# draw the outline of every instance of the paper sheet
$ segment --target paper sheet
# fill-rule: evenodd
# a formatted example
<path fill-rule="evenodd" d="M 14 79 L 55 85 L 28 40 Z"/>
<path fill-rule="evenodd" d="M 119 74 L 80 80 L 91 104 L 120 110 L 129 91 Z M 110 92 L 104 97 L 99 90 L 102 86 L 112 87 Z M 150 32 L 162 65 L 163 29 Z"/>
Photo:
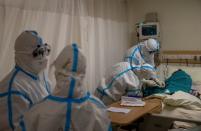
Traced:
<path fill-rule="evenodd" d="M 145 104 L 145 102 L 138 98 L 123 96 L 121 98 L 121 104 L 119 105 L 128 106 L 144 106 Z"/>
<path fill-rule="evenodd" d="M 131 109 L 123 108 L 114 107 L 110 107 L 106 110 L 113 112 L 126 113 L 130 112 Z"/>

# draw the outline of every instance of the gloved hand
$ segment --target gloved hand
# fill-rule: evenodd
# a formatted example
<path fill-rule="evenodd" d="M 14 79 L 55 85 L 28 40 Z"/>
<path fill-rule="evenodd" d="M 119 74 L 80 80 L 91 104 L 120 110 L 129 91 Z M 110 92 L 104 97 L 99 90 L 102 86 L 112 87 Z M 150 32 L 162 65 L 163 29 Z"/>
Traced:
<path fill-rule="evenodd" d="M 158 86 L 156 82 L 153 80 L 149 80 L 143 79 L 142 81 L 143 85 L 145 85 L 147 87 L 153 87 Z"/>
<path fill-rule="evenodd" d="M 154 80 L 159 87 L 164 88 L 165 87 L 165 83 L 162 81 L 156 78 Z"/>

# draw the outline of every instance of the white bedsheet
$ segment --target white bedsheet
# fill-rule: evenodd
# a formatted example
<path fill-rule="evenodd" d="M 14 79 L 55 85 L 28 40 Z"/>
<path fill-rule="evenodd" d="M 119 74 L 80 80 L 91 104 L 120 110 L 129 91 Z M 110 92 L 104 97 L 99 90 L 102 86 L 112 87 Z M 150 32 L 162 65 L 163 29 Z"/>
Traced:
<path fill-rule="evenodd" d="M 190 95 L 190 94 L 179 91 L 173 95 L 157 94 L 150 96 L 151 98 L 155 97 L 159 98 L 163 100 L 162 112 L 158 114 L 153 114 L 157 116 L 163 117 L 180 120 L 188 121 L 197 122 L 201 123 L 201 100 L 197 98 L 194 96 Z"/>
<path fill-rule="evenodd" d="M 201 123 L 201 111 L 194 110 L 190 110 L 185 108 L 180 107 L 176 107 L 165 105 L 164 104 L 162 112 L 158 114 L 152 114 L 154 115 L 162 117 L 170 118 L 172 119 L 181 120 L 188 121 L 197 122 Z"/>

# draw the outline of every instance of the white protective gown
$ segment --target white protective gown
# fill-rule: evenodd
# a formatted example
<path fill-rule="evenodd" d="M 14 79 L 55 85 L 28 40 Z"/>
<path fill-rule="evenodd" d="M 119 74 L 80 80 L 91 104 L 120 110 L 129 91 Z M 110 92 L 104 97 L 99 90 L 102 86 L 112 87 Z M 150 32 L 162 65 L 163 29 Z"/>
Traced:
<path fill-rule="evenodd" d="M 154 58 L 154 53 L 158 52 L 159 50 L 159 42 L 154 39 L 149 39 L 147 40 L 146 40 L 130 48 L 127 52 L 125 56 L 124 61 L 128 62 L 132 65 L 141 65 L 146 64 L 146 63 L 151 65 L 155 67 Z"/>
<path fill-rule="evenodd" d="M 43 59 L 37 60 L 33 59 L 32 54 L 19 54 L 17 53 L 18 51 L 23 52 L 31 52 L 36 48 L 38 44 L 43 44 L 41 39 L 36 33 L 36 32 L 29 31 L 25 31 L 16 39 L 15 44 L 15 58 L 16 66 L 0 83 L 0 131 L 11 131 L 15 129 L 18 125 L 20 122 L 20 127 L 24 126 L 23 125 L 23 121 L 21 121 L 21 118 L 24 112 L 29 109 L 32 105 L 40 101 L 49 94 L 50 90 L 51 92 L 50 86 L 47 75 L 45 72 L 45 70 L 47 63 L 47 59 L 44 57 Z"/>
<path fill-rule="evenodd" d="M 76 44 L 71 44 L 73 45 L 66 46 L 57 58 L 54 64 L 55 66 L 55 75 L 57 84 L 53 95 L 48 96 L 44 101 L 34 107 L 24 115 L 25 126 L 27 131 L 106 131 L 111 129 L 110 125 L 110 121 L 108 117 L 106 109 L 104 105 L 100 100 L 89 93 L 83 85 L 83 79 L 85 75 L 86 65 L 86 60 L 80 49 L 78 49 Z"/>
<path fill-rule="evenodd" d="M 130 63 L 126 62 L 121 62 L 116 64 L 112 67 L 112 70 L 108 71 L 108 77 L 104 78 L 103 78 L 95 92 L 95 96 L 96 96 L 103 101 L 104 104 L 109 105 L 120 100 L 122 95 L 123 96 L 142 97 L 142 84 L 143 84 L 142 80 L 144 79 L 148 79 L 152 77 L 155 77 L 155 73 L 154 69 L 151 65 L 147 64 L 140 66 L 133 65 L 131 68 Z"/>

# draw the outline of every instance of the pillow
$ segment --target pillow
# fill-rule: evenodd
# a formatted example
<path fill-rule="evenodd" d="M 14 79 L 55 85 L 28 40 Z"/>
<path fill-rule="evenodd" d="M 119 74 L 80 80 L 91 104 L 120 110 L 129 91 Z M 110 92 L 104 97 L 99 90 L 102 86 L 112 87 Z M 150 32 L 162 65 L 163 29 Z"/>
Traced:
<path fill-rule="evenodd" d="M 167 95 L 165 99 L 164 98 L 164 103 L 168 105 L 173 106 L 179 107 L 180 106 L 184 107 L 188 109 L 195 110 L 201 110 L 201 100 L 194 96 L 189 94 L 190 93 L 186 93 L 182 91 L 178 91 L 172 95 Z"/>

